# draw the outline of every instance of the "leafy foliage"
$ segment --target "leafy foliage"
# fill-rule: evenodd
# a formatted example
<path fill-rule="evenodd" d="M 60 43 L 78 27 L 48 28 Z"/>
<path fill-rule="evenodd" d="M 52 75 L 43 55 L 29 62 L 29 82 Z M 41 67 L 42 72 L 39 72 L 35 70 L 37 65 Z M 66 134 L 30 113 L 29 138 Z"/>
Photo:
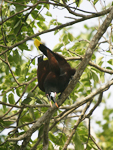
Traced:
<path fill-rule="evenodd" d="M 49 40 L 59 35 L 59 39 L 54 46 L 53 51 L 60 53 L 67 59 L 72 67 L 77 69 L 81 61 L 84 56 L 88 46 L 98 28 L 97 24 L 93 24 L 90 27 L 86 22 L 84 25 L 84 32 L 81 31 L 78 35 L 74 34 L 75 27 L 71 28 L 67 27 L 75 21 L 73 18 L 76 8 L 82 4 L 82 1 L 73 1 L 73 5 L 70 0 L 59 1 L 61 0 L 51 1 L 35 1 L 16 0 L 14 1 L 4 1 L 1 3 L 0 36 L 0 97 L 0 133 L 1 131 L 0 140 L 0 149 L 6 150 L 7 149 L 20 149 L 21 145 L 16 141 L 9 142 L 8 139 L 12 138 L 16 138 L 30 130 L 32 124 L 42 117 L 48 109 L 48 101 L 44 93 L 38 88 L 37 79 L 37 65 L 36 56 L 40 53 L 34 49 L 33 38 L 35 37 L 41 40 L 39 35 L 53 31 L 54 35 L 52 38 L 48 36 Z M 94 53 L 93 53 L 91 61 L 94 65 L 89 64 L 86 68 L 79 81 L 73 91 L 62 105 L 64 109 L 58 109 L 52 116 L 49 126 L 49 144 L 48 149 L 53 149 L 56 147 L 63 148 L 69 136 L 81 115 L 81 110 L 69 112 L 70 108 L 65 109 L 65 106 L 73 106 L 80 98 L 84 98 L 90 94 L 100 86 L 105 83 L 105 77 L 106 73 L 109 73 L 109 80 L 111 76 L 109 72 L 113 70 L 113 58 L 107 57 L 112 51 L 104 49 L 105 52 L 101 54 L 103 50 L 100 45 L 104 43 L 110 44 L 107 34 L 105 34 L 106 41 L 102 38 L 103 42 L 99 42 Z M 97 123 L 102 128 L 102 132 L 98 132 L 97 135 L 99 140 L 99 146 L 104 149 L 113 149 L 112 142 L 113 144 L 113 139 L 109 134 L 113 134 L 112 126 L 113 124 L 113 109 L 105 107 L 103 113 L 104 124 L 98 121 Z M 88 150 L 92 149 L 96 150 L 97 148 L 96 144 L 89 137 L 89 131 L 84 122 L 86 113 L 77 125 L 77 128 L 70 142 L 74 149 L 79 150 L 83 150 L 86 144 Z M 43 142 L 41 139 L 43 138 L 45 123 L 43 123 L 38 130 L 38 134 L 34 141 L 32 137 L 25 150 L 31 149 L 36 144 L 38 139 L 40 142 L 36 147 L 39 149 L 43 149 Z M 69 10 L 71 17 L 66 17 L 73 19 L 72 23 L 69 19 L 66 25 L 63 19 L 59 22 L 60 14 L 58 19 L 54 18 L 53 9 L 60 11 L 61 15 L 63 8 L 67 9 L 68 8 L 72 10 L 73 16 Z M 90 104 L 93 108 L 98 100 L 98 96 L 96 97 L 92 97 L 93 101 Z M 93 0 L 93 6 L 97 4 L 99 0 Z M 107 99 L 101 102 L 105 104 Z M 112 32 L 108 30 L 109 36 Z M 107 72 L 103 70 L 107 68 Z M 111 44 L 113 40 L 111 37 Z M 9 129 L 7 133 L 7 129 Z"/>

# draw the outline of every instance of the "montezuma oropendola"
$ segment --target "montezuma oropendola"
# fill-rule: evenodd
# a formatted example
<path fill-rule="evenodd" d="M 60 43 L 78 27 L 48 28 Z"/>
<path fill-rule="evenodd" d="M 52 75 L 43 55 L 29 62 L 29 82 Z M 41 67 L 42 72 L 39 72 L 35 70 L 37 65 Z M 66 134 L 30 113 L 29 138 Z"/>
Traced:
<path fill-rule="evenodd" d="M 68 84 L 70 79 L 75 73 L 75 69 L 72 69 L 70 65 L 67 62 L 63 56 L 59 55 L 59 54 L 52 51 L 47 47 L 41 43 L 38 39 L 35 39 L 34 42 L 35 45 L 44 55 L 48 57 L 48 60 L 43 60 L 43 56 L 39 57 L 38 60 L 38 67 L 37 71 L 38 83 L 40 89 L 45 92 L 47 97 L 49 101 L 51 106 L 52 106 L 51 100 L 55 103 L 57 107 L 58 107 L 57 103 L 55 101 L 56 93 L 62 93 L 64 91 Z"/>

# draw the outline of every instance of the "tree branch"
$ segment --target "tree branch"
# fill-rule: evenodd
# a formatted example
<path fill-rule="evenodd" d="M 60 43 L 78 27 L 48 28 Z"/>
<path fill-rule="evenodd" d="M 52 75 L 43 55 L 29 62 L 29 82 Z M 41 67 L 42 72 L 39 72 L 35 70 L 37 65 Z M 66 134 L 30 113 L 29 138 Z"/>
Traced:
<path fill-rule="evenodd" d="M 89 60 L 89 65 L 94 67 L 101 71 L 106 73 L 113 74 L 113 70 L 108 69 L 100 67 L 100 66 L 90 61 Z M 67 61 L 72 60 L 82 60 L 84 58 L 81 56 L 77 57 L 70 57 L 66 58 Z"/>
<path fill-rule="evenodd" d="M 52 116 L 46 121 L 48 122 L 45 122 L 44 128 L 43 141 L 43 150 L 48 150 L 49 142 L 48 134 L 49 130 L 49 126 L 50 120 Z"/>
<path fill-rule="evenodd" d="M 77 82 L 79 81 L 80 77 L 88 64 L 91 58 L 95 48 L 98 42 L 102 36 L 106 31 L 110 24 L 113 18 L 113 6 L 109 14 L 106 18 L 102 25 L 99 28 L 96 34 L 95 34 L 88 47 L 84 57 L 79 66 L 78 69 L 77 69 L 75 74 L 72 79 L 63 93 L 62 92 L 61 98 L 58 102 L 58 105 L 61 105 L 72 91 L 74 88 Z"/>
<path fill-rule="evenodd" d="M 20 137 L 8 139 L 8 141 L 14 141 L 23 140 L 23 139 L 28 137 L 30 133 L 32 136 L 33 131 L 34 133 L 36 129 L 37 130 L 42 124 L 46 122 L 46 121 L 50 116 L 51 112 L 53 115 L 54 111 L 58 110 L 57 109 L 55 103 L 53 106 L 49 108 L 43 116 L 36 121 L 36 123 L 34 123 L 32 127 L 24 134 L 19 136 Z M 91 94 L 84 98 L 83 98 L 74 104 L 71 106 L 73 107 L 69 106 L 66 108 L 68 109 L 68 107 L 71 108 L 71 110 L 69 110 L 70 111 L 59 120 L 58 118 L 58 122 L 59 121 L 63 118 L 68 114 L 82 105 L 86 103 L 93 98 L 93 97 L 101 92 L 106 90 L 106 88 L 108 88 L 113 84 L 113 80 L 109 81 L 106 85 L 101 86 L 95 93 L 95 91 L 91 93 Z"/>
<path fill-rule="evenodd" d="M 86 53 L 77 70 L 75 74 L 69 84 L 65 90 L 62 94 L 61 97 L 57 102 L 59 106 L 64 102 L 70 93 L 71 93 L 83 72 L 86 67 L 88 64 L 91 58 L 95 48 L 98 42 L 102 36 L 109 26 L 109 25 L 113 18 L 113 6 L 109 14 L 106 18 L 102 25 L 100 27 L 90 43 L 87 49 Z M 27 144 L 25 146 L 24 143 L 28 143 L 30 139 L 32 134 L 44 123 L 46 122 L 51 115 L 52 114 L 58 109 L 54 103 L 53 107 L 49 108 L 43 116 L 36 121 L 31 128 L 22 135 L 16 138 L 9 138 L 8 141 L 14 141 L 23 140 L 23 148 L 20 149 L 23 150 L 26 148 Z M 91 101 L 91 97 L 93 97 L 101 92 L 112 85 L 113 84 L 113 80 L 112 80 L 107 83 L 108 84 L 101 86 L 95 93 L 95 91 L 93 92 L 85 98 L 80 102 L 78 102 L 74 105 L 73 106 L 72 110 L 77 108 L 78 106 L 82 105 L 87 102 L 88 102 L 89 98 Z M 50 32 L 50 30 L 54 30 L 52 29 L 51 29 L 47 31 Z M 45 32 L 44 30 L 41 34 Z M 80 119 L 81 121 L 81 117 L 78 122 L 79 123 Z M 84 108 L 84 112 L 86 111 Z M 22 42 L 21 40 L 20 44 Z M 33 35 L 34 36 L 37 34 Z M 39 32 L 38 34 L 40 34 Z M 19 44 L 18 42 L 17 44 Z M 26 42 L 26 39 L 25 40 Z"/>
<path fill-rule="evenodd" d="M 103 90 L 100 94 L 97 102 L 87 115 L 86 114 L 85 118 L 89 118 L 92 114 L 94 110 L 98 107 L 102 100 L 103 92 Z"/>
<path fill-rule="evenodd" d="M 77 20 L 66 23 L 55 27 L 51 29 L 46 30 L 39 33 L 37 33 L 28 37 L 27 37 L 23 40 L 11 46 L 10 46 L 4 51 L 0 53 L 0 56 L 4 54 L 8 51 L 19 45 L 20 45 L 27 41 L 32 39 L 33 38 L 42 34 L 54 31 L 58 29 L 62 29 L 61 28 L 69 26 L 77 23 L 85 20 L 97 17 L 104 15 L 110 12 L 111 9 L 112 11 L 112 7 L 108 9 L 98 13 L 99 14 L 94 15 L 96 14 L 89 15 L 84 18 L 77 19 Z"/>

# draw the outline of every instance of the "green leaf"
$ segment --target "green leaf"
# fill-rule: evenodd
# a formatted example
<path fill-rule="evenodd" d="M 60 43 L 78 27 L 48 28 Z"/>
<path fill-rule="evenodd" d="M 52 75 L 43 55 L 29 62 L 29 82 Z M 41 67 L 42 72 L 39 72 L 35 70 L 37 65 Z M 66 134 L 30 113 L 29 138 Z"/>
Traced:
<path fill-rule="evenodd" d="M 2 100 L 3 102 L 7 103 L 7 99 L 6 94 L 4 94 Z M 6 110 L 6 105 L 3 105 L 3 109 Z"/>
<path fill-rule="evenodd" d="M 96 64 L 99 65 L 103 58 L 103 56 L 101 56 L 96 59 Z"/>
<path fill-rule="evenodd" d="M 62 139 L 59 139 L 59 137 L 54 135 L 52 132 L 49 132 L 49 137 L 52 142 L 57 145 L 62 146 L 63 144 L 63 143 Z"/>
<path fill-rule="evenodd" d="M 54 33 L 54 35 L 58 33 L 59 31 L 60 30 L 55 30 Z"/>
<path fill-rule="evenodd" d="M 109 99 L 111 95 L 111 93 L 109 93 L 107 97 L 107 99 Z"/>
<path fill-rule="evenodd" d="M 36 119 L 34 113 L 33 108 L 29 108 L 29 113 L 30 117 L 34 120 Z"/>
<path fill-rule="evenodd" d="M 42 104 L 42 102 L 40 98 L 36 97 L 35 98 L 37 103 Z"/>
<path fill-rule="evenodd" d="M 18 87 L 16 90 L 16 93 L 19 97 L 20 95 L 20 91 Z"/>
<path fill-rule="evenodd" d="M 111 60 L 107 61 L 109 64 L 113 65 L 113 59 L 109 59 Z"/>
<path fill-rule="evenodd" d="M 24 9 L 24 6 L 15 4 L 16 10 L 18 12 Z M 19 2 L 20 2 L 20 1 L 19 0 Z"/>
<path fill-rule="evenodd" d="M 75 2 L 77 6 L 78 8 L 83 0 L 75 0 Z"/>
<path fill-rule="evenodd" d="M 35 10 L 31 12 L 32 17 L 35 19 L 38 17 L 38 12 L 39 11 Z"/>
<path fill-rule="evenodd" d="M 13 58 L 15 62 L 15 63 L 19 63 L 20 57 L 20 56 L 17 49 L 14 51 L 13 52 Z"/>
<path fill-rule="evenodd" d="M 14 96 L 11 92 L 8 96 L 8 100 L 10 104 L 15 104 Z"/>
<path fill-rule="evenodd" d="M 42 150 L 43 148 L 43 144 L 37 146 L 37 150 Z"/>
<path fill-rule="evenodd" d="M 52 15 L 48 10 L 46 14 L 46 15 L 52 17 Z"/>
<path fill-rule="evenodd" d="M 94 0 L 93 4 L 95 5 L 98 1 L 99 0 Z"/>
<path fill-rule="evenodd" d="M 106 67 L 106 69 L 112 70 L 112 68 L 110 67 Z"/>
<path fill-rule="evenodd" d="M 93 70 L 92 71 L 92 76 L 95 82 L 97 83 L 99 80 L 97 73 Z"/>
<path fill-rule="evenodd" d="M 49 140 L 49 145 L 48 150 L 54 150 L 54 148 L 51 142 Z M 42 150 L 41 148 L 40 150 Z"/>
<path fill-rule="evenodd" d="M 41 14 L 38 14 L 37 20 L 40 20 L 41 22 L 46 20 L 45 19 Z"/>
<path fill-rule="evenodd" d="M 43 30 L 47 30 L 48 28 L 44 22 L 41 21 L 36 24 Z"/>
<path fill-rule="evenodd" d="M 70 33 L 68 33 L 68 37 L 71 42 L 73 41 L 73 35 Z"/>
<path fill-rule="evenodd" d="M 15 29 L 16 28 L 20 25 L 21 21 L 20 18 L 19 20 L 15 25 L 13 28 Z"/>
<path fill-rule="evenodd" d="M 76 130 L 74 137 L 73 136 L 73 141 L 75 144 L 75 149 L 78 150 L 84 150 L 84 145 L 83 147 L 82 141 L 81 141 L 77 131 Z"/>
<path fill-rule="evenodd" d="M 63 144 L 62 145 L 65 143 L 67 138 L 65 134 L 63 133 L 58 133 L 58 137 L 62 137 L 61 141 L 62 141 Z"/>
<path fill-rule="evenodd" d="M 49 4 L 45 4 L 45 6 L 49 11 L 50 5 Z"/>
<path fill-rule="evenodd" d="M 27 45 L 25 44 L 27 43 L 24 43 L 18 46 L 22 51 L 24 50 L 28 50 L 30 51 L 30 49 L 28 49 Z"/>
<path fill-rule="evenodd" d="M 30 104 L 28 103 L 32 100 L 31 96 L 32 97 L 35 95 L 31 92 L 29 92 L 26 99 L 23 100 L 22 104 Z"/>
<path fill-rule="evenodd" d="M 17 65 L 16 70 L 15 72 L 18 77 L 21 73 L 21 69 L 20 65 Z"/>
<path fill-rule="evenodd" d="M 100 78 L 103 83 L 105 82 L 105 79 L 104 72 L 102 72 Z"/>
<path fill-rule="evenodd" d="M 35 59 L 33 59 L 32 62 L 33 65 L 35 65 Z"/>
<path fill-rule="evenodd" d="M 29 122 L 33 121 L 33 117 L 32 119 L 29 114 L 24 115 L 20 120 L 20 123 L 25 122 Z M 26 113 L 25 111 L 24 113 Z M 28 130 L 28 129 L 27 128 L 27 130 Z"/>
<path fill-rule="evenodd" d="M 84 28 L 88 30 L 89 28 L 87 24 L 86 25 L 85 23 Z"/>
<path fill-rule="evenodd" d="M 9 67 L 7 66 L 5 66 L 5 71 L 6 75 L 9 75 Z"/>
<path fill-rule="evenodd" d="M 55 51 L 59 50 L 63 45 L 62 43 L 59 43 L 56 45 L 55 46 L 53 49 Z"/>
<path fill-rule="evenodd" d="M 66 46 L 69 42 L 68 39 L 68 35 L 66 33 L 63 38 L 63 42 L 65 43 Z"/>
<path fill-rule="evenodd" d="M 15 34 L 11 34 L 7 36 L 8 39 L 6 40 L 11 41 L 16 39 L 16 38 Z"/>

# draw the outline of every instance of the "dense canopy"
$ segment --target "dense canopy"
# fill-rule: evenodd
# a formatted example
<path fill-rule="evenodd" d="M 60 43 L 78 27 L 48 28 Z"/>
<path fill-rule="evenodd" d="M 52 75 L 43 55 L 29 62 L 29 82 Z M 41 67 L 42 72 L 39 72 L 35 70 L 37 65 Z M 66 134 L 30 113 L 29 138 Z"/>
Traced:
<path fill-rule="evenodd" d="M 57 149 L 61 150 L 72 149 L 81 150 L 85 149 L 89 150 L 93 149 L 96 150 L 98 149 L 113 150 L 113 138 L 110 136 L 113 135 L 113 107 L 112 102 L 113 80 L 113 22 L 113 5 L 111 1 L 107 0 L 45 0 L 39 1 L 35 0 L 31 1 L 27 0 L 2 0 L 0 3 L 0 149 L 4 150 L 8 149 L 15 150 L 50 150 Z M 54 105 L 51 108 L 44 91 L 40 90 L 37 78 L 37 70 L 38 62 L 37 60 L 42 53 L 38 50 L 37 50 L 34 44 L 34 37 L 41 41 L 55 53 L 61 55 L 72 68 L 76 69 L 76 72 L 69 82 L 59 98 L 60 93 L 56 97 L 56 101 L 59 107 L 59 108 Z M 45 56 L 43 60 L 48 60 Z M 57 71 L 52 68 L 52 71 Z"/>

